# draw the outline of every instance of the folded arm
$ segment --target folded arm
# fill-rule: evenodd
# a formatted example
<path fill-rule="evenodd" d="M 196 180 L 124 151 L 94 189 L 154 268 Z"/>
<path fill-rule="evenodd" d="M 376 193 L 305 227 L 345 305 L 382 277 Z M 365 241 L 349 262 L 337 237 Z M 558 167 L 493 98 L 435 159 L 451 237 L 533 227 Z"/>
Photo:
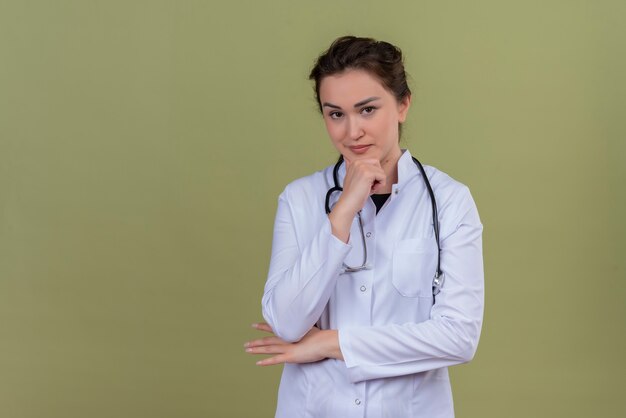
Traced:
<path fill-rule="evenodd" d="M 279 339 L 262 339 L 249 342 L 247 346 L 250 353 L 274 355 L 259 362 L 262 366 L 287 362 L 301 363 L 330 358 L 345 360 L 350 380 L 354 382 L 417 373 L 470 361 L 475 354 L 481 330 L 484 298 L 482 251 L 482 226 L 470 195 L 469 208 L 459 220 L 454 231 L 442 240 L 442 266 L 446 276 L 446 282 L 431 311 L 431 318 L 425 322 L 344 328 L 337 330 L 320 330 L 312 327 L 316 320 L 311 318 L 311 325 L 304 333 L 305 338 L 295 344 Z M 272 328 L 261 325 L 260 329 L 271 332 Z"/>
<path fill-rule="evenodd" d="M 351 248 L 332 234 L 330 221 L 326 219 L 311 241 L 301 247 L 293 223 L 292 210 L 284 192 L 280 197 L 275 221 L 272 251 L 269 273 L 262 300 L 263 316 L 278 337 L 287 342 L 298 341 L 312 328 L 319 319 L 333 291 L 344 261 Z"/>
<path fill-rule="evenodd" d="M 417 373 L 470 361 L 473 357 L 477 348 L 482 325 L 484 293 L 484 279 L 482 255 L 482 227 L 473 201 L 468 191 L 466 198 L 467 209 L 461 216 L 452 232 L 442 239 L 442 269 L 445 275 L 445 282 L 441 292 L 437 295 L 428 320 L 417 323 L 392 324 L 380 326 L 346 328 L 339 330 L 339 342 L 351 381 L 357 381 Z"/>

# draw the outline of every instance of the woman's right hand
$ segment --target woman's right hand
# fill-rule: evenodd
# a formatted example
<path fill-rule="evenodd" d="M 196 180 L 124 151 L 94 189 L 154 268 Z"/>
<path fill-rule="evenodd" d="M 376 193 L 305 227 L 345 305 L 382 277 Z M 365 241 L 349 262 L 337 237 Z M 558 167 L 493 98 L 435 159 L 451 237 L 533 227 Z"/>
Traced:
<path fill-rule="evenodd" d="M 386 174 L 377 159 L 360 159 L 353 161 L 345 160 L 346 166 L 346 174 L 343 183 L 343 191 L 338 201 L 329 215 L 329 219 L 332 227 L 332 234 L 344 242 L 348 243 L 350 229 L 352 222 L 358 211 L 362 209 L 370 195 L 386 187 Z"/>
<path fill-rule="evenodd" d="M 319 361 L 328 358 L 343 360 L 343 356 L 339 345 L 338 330 L 321 330 L 316 327 L 312 327 L 300 341 L 293 343 L 288 343 L 274 335 L 267 337 L 250 341 L 244 344 L 246 348 L 246 352 L 253 354 L 267 354 L 272 356 L 257 362 L 257 365 L 272 365 L 286 363 L 307 363 Z M 253 324 L 254 328 L 274 334 L 273 329 L 266 323 Z"/>

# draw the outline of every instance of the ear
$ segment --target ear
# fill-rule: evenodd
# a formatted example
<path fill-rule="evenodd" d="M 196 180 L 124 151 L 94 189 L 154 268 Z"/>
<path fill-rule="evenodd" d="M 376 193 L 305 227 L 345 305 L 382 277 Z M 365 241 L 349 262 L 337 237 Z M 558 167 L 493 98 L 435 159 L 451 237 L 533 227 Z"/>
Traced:
<path fill-rule="evenodd" d="M 411 95 L 407 95 L 406 97 L 402 99 L 402 100 L 398 105 L 399 121 L 400 123 L 404 123 L 408 114 L 408 111 L 410 107 L 411 101 Z"/>

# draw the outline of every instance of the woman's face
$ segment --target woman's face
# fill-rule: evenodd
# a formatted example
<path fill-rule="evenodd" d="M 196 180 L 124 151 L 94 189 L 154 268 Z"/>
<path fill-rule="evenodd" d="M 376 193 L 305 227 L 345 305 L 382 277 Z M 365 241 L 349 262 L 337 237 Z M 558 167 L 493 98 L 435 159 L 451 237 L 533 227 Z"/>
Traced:
<path fill-rule="evenodd" d="M 364 158 L 377 158 L 383 166 L 391 163 L 395 164 L 400 156 L 398 124 L 405 121 L 410 103 L 410 96 L 398 104 L 394 95 L 384 88 L 379 80 L 364 70 L 348 70 L 341 73 L 323 78 L 320 85 L 320 99 L 325 125 L 334 146 L 348 161 Z"/>

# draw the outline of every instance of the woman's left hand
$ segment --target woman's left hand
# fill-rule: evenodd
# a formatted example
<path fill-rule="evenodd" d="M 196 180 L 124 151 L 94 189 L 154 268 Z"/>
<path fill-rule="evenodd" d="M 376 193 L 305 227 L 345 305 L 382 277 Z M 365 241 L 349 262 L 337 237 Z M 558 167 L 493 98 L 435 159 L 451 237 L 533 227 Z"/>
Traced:
<path fill-rule="evenodd" d="M 321 330 L 316 327 L 312 327 L 299 342 L 292 343 L 288 343 L 274 335 L 267 337 L 250 341 L 244 344 L 246 351 L 251 354 L 268 354 L 272 356 L 259 361 L 255 364 L 262 366 L 289 363 L 307 363 L 319 361 L 328 358 L 335 358 L 343 360 L 339 346 L 338 339 L 338 335 L 336 330 Z M 273 334 L 272 328 L 266 323 L 252 324 L 256 329 L 268 332 Z"/>

